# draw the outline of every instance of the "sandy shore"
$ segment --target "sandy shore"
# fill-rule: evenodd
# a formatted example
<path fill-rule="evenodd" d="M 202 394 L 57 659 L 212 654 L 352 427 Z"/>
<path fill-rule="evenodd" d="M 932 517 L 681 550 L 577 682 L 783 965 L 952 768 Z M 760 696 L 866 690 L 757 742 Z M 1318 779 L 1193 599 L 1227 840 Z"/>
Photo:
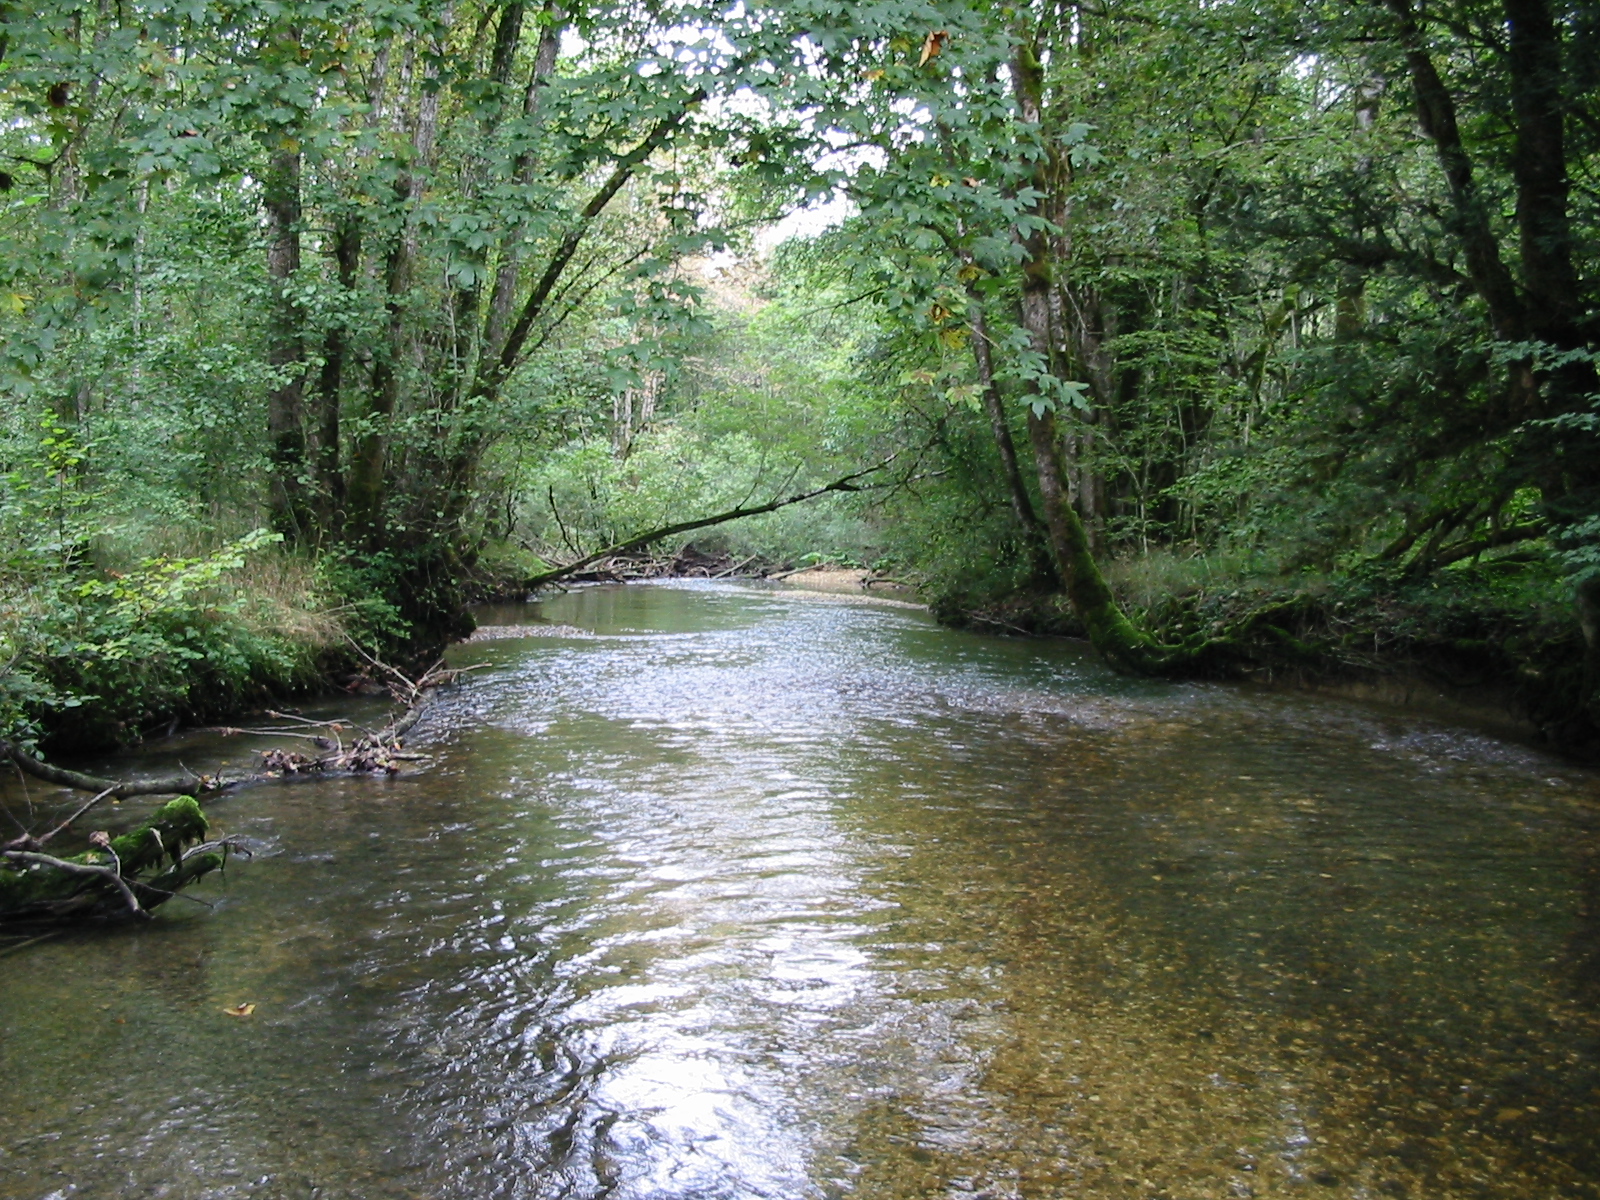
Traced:
<path fill-rule="evenodd" d="M 799 572 L 771 582 L 777 587 L 840 595 L 866 596 L 879 600 L 921 608 L 926 606 L 916 602 L 915 590 L 900 584 L 877 584 L 868 588 L 865 583 L 872 573 L 864 569 L 825 567 Z"/>

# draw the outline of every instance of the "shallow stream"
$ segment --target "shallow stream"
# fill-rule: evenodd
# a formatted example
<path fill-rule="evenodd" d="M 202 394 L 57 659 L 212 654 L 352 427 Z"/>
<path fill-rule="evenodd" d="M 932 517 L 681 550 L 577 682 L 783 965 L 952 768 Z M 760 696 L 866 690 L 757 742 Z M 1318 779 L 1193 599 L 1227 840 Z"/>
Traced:
<path fill-rule="evenodd" d="M 914 609 L 718 583 L 588 589 L 480 616 L 506 634 L 456 648 L 456 659 L 490 664 L 441 702 L 414 742 L 435 761 L 404 777 L 252 788 L 214 803 L 217 825 L 254 841 L 259 854 L 196 891 L 216 907 L 173 904 L 148 928 L 61 936 L 0 958 L 0 1197 L 590 1198 L 1031 1197 L 1579 1197 L 1600 1195 L 1600 785 L 1594 775 L 1488 736 L 1352 703 L 1227 686 L 1136 683 L 1110 676 L 1078 645 L 952 633 Z M 148 747 L 135 766 L 240 762 L 261 742 L 190 737 Z"/>

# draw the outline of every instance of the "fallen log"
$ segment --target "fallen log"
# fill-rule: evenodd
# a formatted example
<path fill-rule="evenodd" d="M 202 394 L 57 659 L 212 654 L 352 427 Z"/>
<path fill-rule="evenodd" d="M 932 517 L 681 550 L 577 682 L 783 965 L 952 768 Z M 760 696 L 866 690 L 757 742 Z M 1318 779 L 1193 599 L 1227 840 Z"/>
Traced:
<path fill-rule="evenodd" d="M 142 920 L 188 885 L 225 865 L 229 852 L 240 847 L 227 839 L 207 843 L 208 822 L 195 799 L 184 795 L 161 806 L 146 823 L 115 839 L 101 832 L 90 836 L 91 849 L 75 856 L 60 857 L 32 849 L 7 848 L 0 851 L 0 923 L 34 923 L 122 918 Z"/>

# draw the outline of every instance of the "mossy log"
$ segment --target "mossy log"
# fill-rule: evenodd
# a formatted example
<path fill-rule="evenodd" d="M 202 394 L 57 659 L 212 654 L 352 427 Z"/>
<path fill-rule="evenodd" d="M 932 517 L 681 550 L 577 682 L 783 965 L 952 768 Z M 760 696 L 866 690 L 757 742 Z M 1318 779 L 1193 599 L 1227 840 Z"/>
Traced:
<path fill-rule="evenodd" d="M 106 919 L 147 919 L 152 911 L 201 877 L 223 866 L 229 849 L 227 842 L 207 842 L 208 821 L 193 796 L 180 796 L 159 807 L 147 822 L 116 838 L 91 834 L 91 850 L 62 859 L 32 848 L 0 850 L 0 923 L 27 923 Z"/>

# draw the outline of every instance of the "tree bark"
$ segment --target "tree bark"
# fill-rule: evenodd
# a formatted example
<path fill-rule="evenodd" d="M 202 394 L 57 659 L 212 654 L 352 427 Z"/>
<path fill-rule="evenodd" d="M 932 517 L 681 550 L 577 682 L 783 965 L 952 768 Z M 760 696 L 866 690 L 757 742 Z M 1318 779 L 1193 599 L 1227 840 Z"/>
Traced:
<path fill-rule="evenodd" d="M 1565 150 L 1562 47 L 1546 0 L 1504 0 L 1508 26 L 1512 108 L 1517 130 L 1511 168 L 1517 185 L 1516 216 L 1520 234 L 1521 274 L 1534 333 L 1563 348 L 1572 348 L 1582 301 L 1573 264 L 1568 206 L 1569 188 Z"/>
<path fill-rule="evenodd" d="M 1069 483 L 1072 495 L 1081 512 L 1092 551 L 1098 558 L 1106 554 L 1106 479 L 1094 455 L 1098 424 L 1109 421 L 1118 394 L 1114 359 L 1106 347 L 1107 323 L 1103 299 L 1095 290 L 1076 287 L 1064 276 L 1071 254 L 1070 240 L 1060 231 L 1051 240 L 1055 329 L 1074 361 L 1074 369 L 1082 369 L 1093 405 L 1092 411 L 1072 414 L 1067 434 Z M 1065 205 L 1059 203 L 1055 220 L 1064 226 L 1066 218 Z"/>
<path fill-rule="evenodd" d="M 1557 349 L 1574 349 L 1586 344 L 1580 314 L 1583 297 L 1573 264 L 1564 122 L 1565 79 L 1559 30 L 1546 0 L 1504 0 L 1515 135 L 1512 165 L 1517 191 L 1516 212 L 1521 252 L 1522 293 L 1504 265 L 1459 132 L 1454 103 L 1424 46 L 1422 32 L 1409 0 L 1384 0 L 1397 24 L 1416 94 L 1423 130 L 1434 143 L 1451 195 L 1472 285 L 1488 306 L 1493 336 L 1504 343 L 1538 339 Z M 1594 511 L 1600 488 L 1600 458 L 1592 434 L 1572 429 L 1559 430 L 1533 422 L 1521 448 L 1525 468 L 1540 486 L 1554 536 L 1559 542 L 1562 527 Z M 1509 424 L 1552 413 L 1568 414 L 1586 404 L 1597 384 L 1593 363 L 1579 361 L 1542 373 L 1531 355 L 1511 363 Z M 1583 709 L 1588 731 L 1567 731 L 1568 738 L 1578 740 L 1600 729 L 1600 580 L 1583 580 L 1576 587 L 1576 613 L 1585 644 Z"/>
<path fill-rule="evenodd" d="M 1062 438 L 1051 399 L 1042 396 L 1028 409 L 1028 430 L 1040 492 L 1042 514 L 1052 553 L 1074 614 L 1081 620 L 1096 651 L 1114 668 L 1140 674 L 1162 673 L 1193 661 L 1195 653 L 1159 645 L 1132 624 L 1123 613 L 1098 566 L 1085 525 L 1073 503 L 1062 457 Z M 1017 238 L 1023 251 L 1021 292 L 1018 303 L 1018 322 L 1028 335 L 1031 349 L 1054 368 L 1059 341 L 1052 319 L 1052 284 L 1049 235 L 1040 228 Z M 1032 45 L 1024 39 L 1013 60 L 1013 75 L 1022 120 L 1037 125 L 1041 122 L 1042 73 Z M 1033 186 L 1041 196 L 1049 196 L 1053 185 L 1048 160 L 1040 160 Z"/>
<path fill-rule="evenodd" d="M 503 351 L 515 301 L 521 257 L 521 243 L 526 231 L 526 222 L 514 221 L 507 229 L 500 245 L 494 287 L 482 337 L 477 375 L 481 377 Z M 528 125 L 537 119 L 541 107 L 542 91 L 555 66 L 563 25 L 554 4 L 547 4 L 543 11 L 545 17 L 523 101 L 523 120 Z M 535 156 L 526 148 L 518 155 L 512 171 L 513 183 L 524 187 L 531 178 Z"/>
<path fill-rule="evenodd" d="M 1525 312 L 1511 275 L 1503 261 L 1489 219 L 1488 209 L 1476 185 L 1472 163 L 1460 135 L 1455 102 L 1430 56 L 1410 0 L 1384 0 L 1395 19 L 1413 85 L 1420 125 L 1434 145 L 1452 200 L 1456 230 L 1462 244 L 1470 279 L 1488 307 L 1495 336 L 1503 341 L 1519 341 L 1525 336 Z"/>
<path fill-rule="evenodd" d="M 452 320 L 454 339 L 453 364 L 457 377 L 450 399 L 457 400 L 464 395 L 475 373 L 470 363 L 483 294 L 483 278 L 488 264 L 484 251 L 470 253 L 473 274 L 470 284 L 457 288 L 452 298 L 453 308 Z M 488 81 L 495 89 L 495 104 L 480 124 L 485 144 L 491 142 L 507 107 L 505 97 L 521 42 L 525 16 L 525 4 L 514 0 L 501 9 L 491 53 Z M 468 203 L 476 201 L 481 194 L 485 174 L 482 160 L 463 178 L 462 199 Z M 513 163 L 512 177 L 518 174 Z M 519 229 L 522 222 L 513 222 Z"/>

